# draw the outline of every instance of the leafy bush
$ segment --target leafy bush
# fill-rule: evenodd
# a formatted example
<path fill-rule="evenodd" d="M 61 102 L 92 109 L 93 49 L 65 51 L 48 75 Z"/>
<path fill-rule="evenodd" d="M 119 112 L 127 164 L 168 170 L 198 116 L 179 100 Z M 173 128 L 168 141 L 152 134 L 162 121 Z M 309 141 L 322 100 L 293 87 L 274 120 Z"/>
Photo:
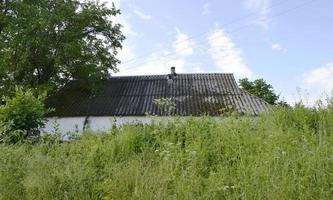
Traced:
<path fill-rule="evenodd" d="M 161 98 L 159 99 L 154 99 L 153 102 L 156 106 L 157 105 L 160 110 L 162 115 L 171 115 L 172 112 L 176 107 L 175 101 L 174 103 L 171 98 Z"/>
<path fill-rule="evenodd" d="M 0 141 L 7 143 L 15 143 L 29 139 L 31 139 L 39 135 L 39 130 L 44 126 L 45 120 L 44 118 L 47 111 L 44 106 L 44 101 L 46 97 L 46 93 L 35 95 L 32 90 L 25 90 L 18 88 L 16 88 L 14 97 L 3 97 L 4 103 L 0 107 Z"/>

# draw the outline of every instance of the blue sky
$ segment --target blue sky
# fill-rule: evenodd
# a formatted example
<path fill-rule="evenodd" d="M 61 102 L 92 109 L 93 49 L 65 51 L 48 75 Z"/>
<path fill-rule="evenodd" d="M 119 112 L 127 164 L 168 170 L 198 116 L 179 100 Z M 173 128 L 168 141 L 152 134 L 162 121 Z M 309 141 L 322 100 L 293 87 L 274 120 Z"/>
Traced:
<path fill-rule="evenodd" d="M 122 62 L 117 75 L 168 74 L 171 66 L 175 66 L 178 73 L 204 73 L 212 72 L 216 73 L 225 72 L 234 73 L 237 78 L 247 77 L 251 79 L 262 78 L 273 85 L 277 93 L 281 94 L 290 104 L 299 99 L 299 89 L 302 97 L 309 105 L 316 99 L 324 97 L 333 87 L 333 1 L 327 0 L 210 0 L 170 0 L 166 1 L 158 0 L 119 0 L 113 1 L 123 14 L 114 20 L 124 25 L 123 31 L 127 38 L 119 55 Z"/>

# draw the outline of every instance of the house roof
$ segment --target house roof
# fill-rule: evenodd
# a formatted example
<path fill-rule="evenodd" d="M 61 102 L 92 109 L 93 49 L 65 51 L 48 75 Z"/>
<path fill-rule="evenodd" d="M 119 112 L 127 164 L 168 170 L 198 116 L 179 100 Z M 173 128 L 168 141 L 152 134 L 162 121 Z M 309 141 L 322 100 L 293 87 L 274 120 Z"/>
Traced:
<path fill-rule="evenodd" d="M 72 81 L 65 87 L 47 100 L 47 106 L 56 109 L 49 116 L 65 117 L 74 116 L 142 116 L 148 114 L 164 115 L 164 110 L 153 102 L 154 99 L 169 98 L 175 104 L 175 108 L 171 110 L 171 114 L 186 116 L 196 116 L 205 114 L 218 115 L 221 108 L 232 107 L 240 113 L 247 113 L 255 115 L 265 112 L 268 108 L 268 104 L 264 101 L 240 89 L 235 80 L 233 74 L 219 73 L 211 74 L 178 74 L 171 80 L 169 75 L 132 76 L 120 77 L 113 77 L 108 80 L 103 91 L 96 96 L 92 96 L 86 91 L 78 87 L 78 81 Z"/>

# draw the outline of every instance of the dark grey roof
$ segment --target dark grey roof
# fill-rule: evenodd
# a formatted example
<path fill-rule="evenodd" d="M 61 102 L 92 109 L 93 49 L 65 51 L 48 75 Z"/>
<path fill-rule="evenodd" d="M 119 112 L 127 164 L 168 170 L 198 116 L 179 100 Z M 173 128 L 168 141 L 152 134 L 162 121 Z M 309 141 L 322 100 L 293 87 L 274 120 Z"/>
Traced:
<path fill-rule="evenodd" d="M 77 87 L 76 80 L 70 83 L 56 94 L 50 97 L 47 101 L 48 107 L 52 107 L 56 110 L 49 115 L 62 117 L 69 116 L 143 116 L 147 114 L 154 114 L 161 115 L 165 113 L 157 105 L 153 103 L 153 99 L 169 98 L 176 104 L 175 108 L 171 114 L 187 116 L 191 115 L 196 116 L 206 114 L 215 115 L 219 115 L 219 109 L 231 106 L 240 113 L 247 113 L 255 115 L 265 112 L 268 108 L 268 104 L 264 101 L 240 89 L 235 80 L 233 74 L 227 74 L 217 73 L 215 74 L 179 74 L 174 78 L 172 82 L 168 81 L 167 75 L 136 76 L 118 77 L 113 77 L 108 80 L 106 86 L 100 94 L 94 97 L 90 97 L 89 93 Z"/>

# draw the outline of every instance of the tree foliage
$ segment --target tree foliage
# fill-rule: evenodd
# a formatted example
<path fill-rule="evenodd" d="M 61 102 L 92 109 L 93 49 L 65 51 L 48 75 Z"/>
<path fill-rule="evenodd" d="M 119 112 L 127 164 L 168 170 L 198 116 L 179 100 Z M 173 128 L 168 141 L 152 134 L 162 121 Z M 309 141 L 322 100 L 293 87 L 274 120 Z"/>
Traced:
<path fill-rule="evenodd" d="M 239 80 L 239 84 L 242 89 L 256 96 L 261 98 L 267 102 L 272 105 L 278 105 L 276 104 L 286 103 L 284 102 L 278 102 L 279 98 L 279 95 L 275 94 L 275 92 L 272 85 L 267 83 L 266 82 L 264 79 L 257 79 L 253 81 L 251 81 L 247 78 L 245 78 Z"/>
<path fill-rule="evenodd" d="M 46 97 L 46 93 L 41 94 L 37 95 L 31 90 L 24 90 L 16 87 L 14 97 L 3 97 L 4 101 L 0 107 L 0 141 L 8 143 L 16 143 L 20 141 L 23 141 L 39 134 L 39 130 L 44 126 L 45 120 L 44 118 L 48 111 L 44 106 L 44 101 Z"/>
<path fill-rule="evenodd" d="M 60 0 L 34 0 L 30 1 L 14 0 L 0 1 L 0 92 L 6 91 L 10 87 L 14 85 L 19 85 L 34 88 L 58 88 L 62 86 L 70 80 L 74 79 L 81 80 L 88 85 L 92 85 L 108 78 L 111 72 L 117 70 L 117 65 L 120 61 L 116 57 L 122 42 L 125 38 L 121 31 L 121 25 L 112 21 L 111 18 L 117 16 L 121 12 L 113 6 L 110 8 L 98 1 Z"/>

